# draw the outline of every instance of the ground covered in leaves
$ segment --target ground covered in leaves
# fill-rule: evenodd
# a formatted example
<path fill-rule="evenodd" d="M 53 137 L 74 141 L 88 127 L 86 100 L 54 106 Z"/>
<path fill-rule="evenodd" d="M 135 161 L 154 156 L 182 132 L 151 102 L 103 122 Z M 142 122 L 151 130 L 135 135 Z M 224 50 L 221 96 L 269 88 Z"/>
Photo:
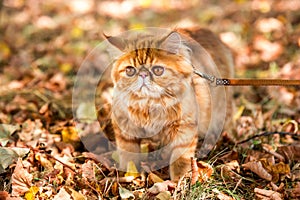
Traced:
<path fill-rule="evenodd" d="M 231 47 L 235 55 L 237 77 L 300 79 L 300 0 L 262 0 L 170 1 L 162 0 L 158 1 L 142 0 L 133 1 L 59 0 L 2 0 L 0 4 L 0 129 L 0 199 L 138 199 L 277 199 L 300 199 L 300 143 L 299 139 L 300 109 L 300 87 L 237 87 L 233 101 L 238 105 L 234 117 L 236 121 L 235 134 L 224 132 L 214 150 L 202 161 L 191 160 L 192 172 L 176 184 L 168 180 L 167 169 L 151 172 L 151 167 L 145 165 L 143 173 L 138 173 L 134 165 L 130 165 L 126 173 L 121 173 L 114 167 L 115 155 L 107 146 L 94 145 L 95 152 L 106 152 L 105 157 L 100 159 L 85 148 L 77 134 L 76 121 L 72 112 L 72 91 L 76 74 L 85 58 L 94 47 L 102 41 L 102 33 L 114 35 L 132 28 L 155 27 L 169 28 L 196 25 L 210 28 L 220 36 L 223 41 Z M 91 128 L 84 132 L 97 135 L 101 139 L 100 130 Z"/>

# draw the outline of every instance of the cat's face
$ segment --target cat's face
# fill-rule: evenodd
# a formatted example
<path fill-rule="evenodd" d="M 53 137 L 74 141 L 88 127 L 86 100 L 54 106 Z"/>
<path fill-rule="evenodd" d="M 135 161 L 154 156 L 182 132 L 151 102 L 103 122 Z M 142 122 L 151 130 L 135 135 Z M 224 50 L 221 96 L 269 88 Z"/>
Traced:
<path fill-rule="evenodd" d="M 165 37 L 163 41 L 159 41 L 152 39 L 145 38 L 141 41 L 129 41 L 122 47 L 123 55 L 119 58 L 118 58 L 114 64 L 112 72 L 112 77 L 115 87 L 119 91 L 127 92 L 141 98 L 148 97 L 159 98 L 163 95 L 177 96 L 183 92 L 185 86 L 191 79 L 191 75 L 193 71 L 192 67 L 184 56 L 180 54 L 180 50 L 175 48 L 180 48 L 180 46 L 175 46 L 170 44 L 174 40 L 170 41 Z M 174 48 L 170 51 L 166 48 Z M 136 49 L 132 49 L 133 45 Z"/>

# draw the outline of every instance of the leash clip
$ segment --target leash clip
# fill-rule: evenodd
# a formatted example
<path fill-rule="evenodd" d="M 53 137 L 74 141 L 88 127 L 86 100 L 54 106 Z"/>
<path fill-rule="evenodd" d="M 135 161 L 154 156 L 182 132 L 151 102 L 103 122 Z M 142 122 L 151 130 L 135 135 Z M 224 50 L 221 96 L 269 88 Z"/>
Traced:
<path fill-rule="evenodd" d="M 207 80 L 211 82 L 212 83 L 214 83 L 216 78 L 214 77 L 216 76 L 206 74 L 201 72 L 194 69 L 194 73 Z"/>

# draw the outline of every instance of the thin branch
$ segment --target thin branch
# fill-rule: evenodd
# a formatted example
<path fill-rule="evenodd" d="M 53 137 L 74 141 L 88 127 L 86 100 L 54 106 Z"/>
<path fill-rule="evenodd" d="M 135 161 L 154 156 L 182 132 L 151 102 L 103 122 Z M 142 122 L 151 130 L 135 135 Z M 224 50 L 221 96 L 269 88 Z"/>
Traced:
<path fill-rule="evenodd" d="M 264 132 L 260 134 L 256 135 L 253 136 L 249 138 L 237 143 L 238 144 L 246 143 L 247 142 L 255 138 L 267 136 L 272 135 L 278 134 L 281 135 L 289 135 L 297 137 L 300 137 L 300 135 L 296 133 L 287 132 L 275 131 L 273 132 Z"/>

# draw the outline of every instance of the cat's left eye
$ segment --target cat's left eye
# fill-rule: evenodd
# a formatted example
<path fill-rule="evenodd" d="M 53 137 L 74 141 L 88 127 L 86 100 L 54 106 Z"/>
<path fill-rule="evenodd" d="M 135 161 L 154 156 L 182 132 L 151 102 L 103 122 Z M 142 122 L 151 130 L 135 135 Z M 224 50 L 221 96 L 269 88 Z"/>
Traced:
<path fill-rule="evenodd" d="M 135 75 L 136 71 L 136 69 L 135 68 L 131 66 L 127 66 L 125 70 L 127 76 L 131 77 Z"/>
<path fill-rule="evenodd" d="M 156 76 L 161 76 L 164 72 L 164 67 L 160 66 L 153 66 L 151 70 Z"/>

